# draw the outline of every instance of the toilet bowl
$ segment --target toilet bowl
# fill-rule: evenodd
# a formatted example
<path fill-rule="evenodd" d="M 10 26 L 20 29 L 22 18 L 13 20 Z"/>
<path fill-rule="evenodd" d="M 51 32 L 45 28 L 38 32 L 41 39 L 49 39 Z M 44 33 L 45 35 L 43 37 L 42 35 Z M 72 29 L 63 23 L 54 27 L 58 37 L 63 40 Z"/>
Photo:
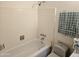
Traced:
<path fill-rule="evenodd" d="M 52 50 L 52 52 L 47 56 L 50 57 L 66 57 L 66 54 L 68 50 L 68 48 L 65 44 L 58 42 L 60 43 L 55 44 Z"/>

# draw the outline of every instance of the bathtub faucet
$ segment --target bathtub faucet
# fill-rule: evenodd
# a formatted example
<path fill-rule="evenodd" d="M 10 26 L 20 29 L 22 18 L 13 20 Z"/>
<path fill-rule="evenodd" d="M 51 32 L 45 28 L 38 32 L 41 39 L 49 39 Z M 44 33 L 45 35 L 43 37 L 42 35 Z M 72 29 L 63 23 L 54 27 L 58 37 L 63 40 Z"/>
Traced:
<path fill-rule="evenodd" d="M 42 44 L 45 43 L 43 42 L 46 37 L 47 37 L 46 34 L 40 34 L 41 39 L 40 37 L 40 39 Z"/>
<path fill-rule="evenodd" d="M 41 40 L 44 40 L 47 36 L 44 34 L 40 34 L 41 38 Z"/>

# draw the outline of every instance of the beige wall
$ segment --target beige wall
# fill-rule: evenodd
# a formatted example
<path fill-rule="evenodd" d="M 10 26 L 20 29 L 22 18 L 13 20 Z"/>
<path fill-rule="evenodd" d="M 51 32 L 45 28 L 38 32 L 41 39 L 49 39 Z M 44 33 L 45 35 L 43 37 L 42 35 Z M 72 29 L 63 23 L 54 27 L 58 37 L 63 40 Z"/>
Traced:
<path fill-rule="evenodd" d="M 37 35 L 37 24 L 38 26 L 37 21 L 37 8 L 35 7 L 36 8 L 32 8 L 32 4 L 33 6 L 32 2 L 26 2 L 26 5 L 22 4 L 25 2 L 19 4 L 19 3 L 18 1 L 15 5 L 14 2 L 10 2 L 12 3 L 8 2 L 9 3 L 6 2 L 4 3 L 3 1 L 2 3 L 0 2 L 2 4 L 1 6 L 0 4 L 0 44 L 3 44 L 4 42 L 6 49 L 8 49 L 12 47 L 16 46 L 20 44 L 23 44 L 23 42 L 27 42 L 27 41 L 35 39 Z M 20 41 L 20 35 L 24 35 L 25 37 L 26 38 L 22 41 Z"/>

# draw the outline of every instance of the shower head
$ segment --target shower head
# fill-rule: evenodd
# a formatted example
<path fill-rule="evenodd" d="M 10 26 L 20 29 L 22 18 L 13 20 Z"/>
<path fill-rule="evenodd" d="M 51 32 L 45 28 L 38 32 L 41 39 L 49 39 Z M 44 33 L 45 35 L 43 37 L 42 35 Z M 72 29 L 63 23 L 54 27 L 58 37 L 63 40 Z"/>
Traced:
<path fill-rule="evenodd" d="M 36 4 L 36 6 L 40 6 L 44 3 L 46 3 L 46 1 L 38 1 L 38 2 L 32 5 L 32 9 Z"/>
<path fill-rule="evenodd" d="M 38 4 L 38 6 L 41 6 L 42 3 L 45 3 L 45 1 L 39 1 Z"/>

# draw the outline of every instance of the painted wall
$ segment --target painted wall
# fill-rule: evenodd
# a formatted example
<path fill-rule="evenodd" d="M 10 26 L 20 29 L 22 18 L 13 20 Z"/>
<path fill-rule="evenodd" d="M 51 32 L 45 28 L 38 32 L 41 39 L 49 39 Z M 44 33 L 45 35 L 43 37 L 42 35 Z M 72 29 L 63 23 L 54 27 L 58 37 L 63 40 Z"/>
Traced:
<path fill-rule="evenodd" d="M 31 40 L 35 39 L 37 36 L 37 24 L 38 26 L 37 21 L 37 8 L 35 7 L 36 8 L 32 8 L 32 6 L 34 2 L 0 2 L 0 44 L 3 44 L 4 42 L 6 49 L 8 49 L 12 47 L 16 46 L 20 44 L 24 44 L 23 43 L 28 41 Z M 24 35 L 25 37 L 25 39 L 21 41 L 20 40 L 20 35 Z"/>

